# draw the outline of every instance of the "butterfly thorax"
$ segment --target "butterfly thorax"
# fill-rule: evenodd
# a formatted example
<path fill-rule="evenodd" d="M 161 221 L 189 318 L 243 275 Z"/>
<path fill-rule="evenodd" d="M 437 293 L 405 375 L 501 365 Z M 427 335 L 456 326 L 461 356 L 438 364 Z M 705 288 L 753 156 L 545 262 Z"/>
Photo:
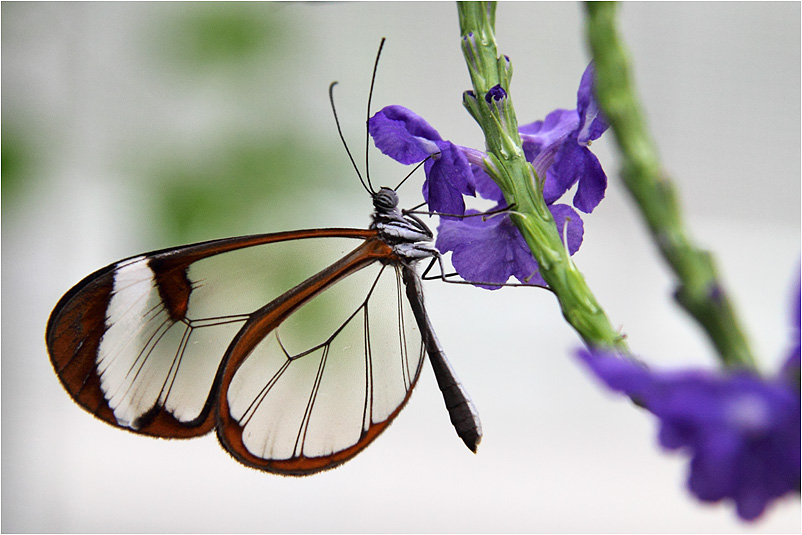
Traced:
<path fill-rule="evenodd" d="M 430 243 L 433 237 L 431 230 L 418 218 L 411 214 L 404 214 L 398 207 L 398 197 L 395 191 L 389 188 L 383 187 L 373 195 L 374 212 L 372 216 L 373 221 L 369 228 L 378 230 L 381 238 L 400 256 L 409 260 L 415 260 L 437 256 L 437 251 Z"/>

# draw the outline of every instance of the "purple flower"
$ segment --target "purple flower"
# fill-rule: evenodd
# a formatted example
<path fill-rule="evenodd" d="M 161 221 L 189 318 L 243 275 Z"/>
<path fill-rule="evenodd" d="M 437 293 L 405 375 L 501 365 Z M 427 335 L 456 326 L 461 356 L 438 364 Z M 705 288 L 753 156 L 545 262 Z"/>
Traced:
<path fill-rule="evenodd" d="M 507 93 L 501 86 L 497 84 L 491 88 L 485 96 L 485 101 L 489 104 L 493 101 L 499 101 L 507 97 Z"/>
<path fill-rule="evenodd" d="M 573 205 L 588 214 L 603 198 L 607 179 L 598 161 L 588 148 L 591 141 L 597 139 L 607 128 L 592 93 L 593 72 L 592 65 L 586 69 L 580 85 L 576 110 L 557 110 L 549 114 L 545 120 L 522 126 L 520 131 L 527 160 L 533 164 L 539 177 L 545 178 L 544 195 L 560 232 L 565 237 L 571 255 L 578 250 L 582 242 L 583 224 L 579 214 L 570 206 L 554 203 L 574 184 L 579 182 Z M 481 197 L 497 202 L 494 211 L 507 206 L 502 192 L 487 173 L 486 154 L 477 150 L 459 146 L 444 140 L 423 118 L 400 106 L 389 106 L 378 112 L 369 120 L 369 130 L 377 147 L 385 154 L 404 164 L 416 163 L 430 157 L 425 165 L 426 179 L 423 194 L 431 212 L 462 215 L 465 209 L 463 195 L 474 196 L 478 192 Z M 442 252 L 452 251 L 452 263 L 462 278 L 486 288 L 497 288 L 513 277 L 522 282 L 545 285 L 529 248 L 506 214 L 491 217 L 441 218 L 436 246 Z M 485 104 L 492 106 L 508 96 L 501 86 L 494 86 L 484 97 Z"/>
<path fill-rule="evenodd" d="M 462 195 L 475 196 L 473 175 L 463 150 L 449 141 L 443 140 L 437 131 L 418 115 L 402 106 L 387 106 L 370 118 L 368 128 L 376 146 L 386 155 L 406 165 L 417 163 L 429 158 L 424 165 L 426 178 L 423 189 L 423 196 L 431 211 L 446 214 L 462 215 L 466 209 Z"/>
<path fill-rule="evenodd" d="M 477 286 L 489 289 L 497 289 L 512 277 L 523 283 L 543 286 L 547 285 L 539 273 L 539 267 L 524 239 L 507 214 L 500 214 L 489 217 L 467 217 L 461 220 L 445 219 L 441 220 L 436 241 L 436 248 L 442 252 L 452 251 L 451 262 L 457 272 L 465 280 L 475 282 Z M 559 204 L 548 206 L 559 229 L 565 227 L 569 252 L 573 254 L 580 248 L 583 235 L 583 224 L 578 214 L 570 206 Z M 467 210 L 466 215 L 479 213 L 474 210 Z"/>
<path fill-rule="evenodd" d="M 524 125 L 519 128 L 527 160 L 533 163 L 540 177 L 545 176 L 544 195 L 547 204 L 551 204 L 561 197 L 569 188 L 578 183 L 577 191 L 573 201 L 574 206 L 585 213 L 590 213 L 603 199 L 607 183 L 607 178 L 597 158 L 588 148 L 592 141 L 598 139 L 609 126 L 602 116 L 592 91 L 594 70 L 591 63 L 582 76 L 577 96 L 577 108 L 573 110 L 558 109 L 550 113 L 545 120 Z"/>
<path fill-rule="evenodd" d="M 728 375 L 699 370 L 668 372 L 652 371 L 636 362 L 599 351 L 580 350 L 578 355 L 609 388 L 626 394 L 660 419 L 659 442 L 666 449 L 682 449 L 691 455 L 688 487 L 698 499 L 708 502 L 730 499 L 735 502 L 738 515 L 745 520 L 755 519 L 762 513 L 770 501 L 800 489 L 800 400 L 799 381 L 789 382 L 785 373 L 769 381 L 743 370 Z"/>

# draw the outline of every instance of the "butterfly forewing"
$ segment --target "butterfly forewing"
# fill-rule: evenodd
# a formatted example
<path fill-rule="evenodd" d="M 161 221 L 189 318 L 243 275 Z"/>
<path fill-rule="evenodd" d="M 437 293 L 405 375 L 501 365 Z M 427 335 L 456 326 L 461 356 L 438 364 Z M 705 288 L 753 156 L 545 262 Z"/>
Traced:
<path fill-rule="evenodd" d="M 112 424 L 146 434 L 174 437 L 200 435 L 213 427 L 213 396 L 215 383 L 226 348 L 252 312 L 284 293 L 358 245 L 371 232 L 346 230 L 352 237 L 334 238 L 338 230 L 276 234 L 215 241 L 148 254 L 122 261 L 90 276 L 60 300 L 48 324 L 47 339 L 53 365 L 71 396 L 89 411 Z"/>
<path fill-rule="evenodd" d="M 118 425 L 138 430 L 145 425 L 143 418 L 153 407 L 161 406 L 179 422 L 187 424 L 200 419 L 221 355 L 245 317 L 241 316 L 211 321 L 207 318 L 193 314 L 189 305 L 184 316 L 177 319 L 162 297 L 154 272 L 146 257 L 139 257 L 119 265 L 114 273 L 114 282 L 107 308 L 105 323 L 106 329 L 100 341 L 96 360 L 101 388 Z"/>
<path fill-rule="evenodd" d="M 235 439 L 226 446 L 243 462 L 278 472 L 303 473 L 340 464 L 365 447 L 387 424 L 405 403 L 421 369 L 424 355 L 422 338 L 404 293 L 400 265 L 374 262 L 330 286 L 290 314 L 257 344 L 235 372 L 227 391 L 228 415 L 220 414 Z"/>

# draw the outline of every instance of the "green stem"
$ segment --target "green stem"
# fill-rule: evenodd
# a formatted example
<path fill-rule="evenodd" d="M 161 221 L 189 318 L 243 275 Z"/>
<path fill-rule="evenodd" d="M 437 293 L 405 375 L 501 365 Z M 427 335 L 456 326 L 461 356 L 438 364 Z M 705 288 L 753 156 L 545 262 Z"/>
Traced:
<path fill-rule="evenodd" d="M 621 176 L 640 210 L 660 251 L 679 279 L 675 297 L 678 302 L 704 329 L 715 346 L 726 366 L 755 368 L 755 363 L 730 301 L 720 280 L 711 254 L 695 246 L 688 235 L 682 220 L 678 196 L 672 183 L 662 170 L 655 145 L 649 134 L 634 90 L 628 54 L 616 28 L 616 5 L 608 2 L 591 2 L 586 4 L 587 18 L 587 37 L 594 58 L 596 71 L 596 96 L 615 136 L 622 158 Z"/>
<path fill-rule="evenodd" d="M 464 105 L 482 128 L 485 135 L 488 152 L 487 166 L 490 174 L 502 189 L 508 204 L 516 206 L 511 218 L 524 237 L 538 263 L 541 275 L 558 298 L 564 316 L 588 346 L 613 349 L 621 353 L 628 353 L 624 338 L 612 326 L 606 315 L 595 299 L 582 275 L 573 263 L 542 195 L 542 183 L 531 164 L 526 161 L 518 132 L 518 126 L 510 93 L 511 66 L 507 57 L 500 57 L 497 51 L 494 34 L 495 2 L 458 2 L 458 7 L 463 50 L 473 83 L 473 92 L 464 94 Z M 499 85 L 508 93 L 506 98 L 488 103 L 484 97 L 495 85 Z"/>

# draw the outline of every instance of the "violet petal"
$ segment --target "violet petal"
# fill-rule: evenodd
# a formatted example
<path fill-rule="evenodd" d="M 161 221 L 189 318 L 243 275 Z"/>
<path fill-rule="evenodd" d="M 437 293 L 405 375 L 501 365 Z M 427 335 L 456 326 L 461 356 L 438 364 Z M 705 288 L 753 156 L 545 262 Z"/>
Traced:
<path fill-rule="evenodd" d="M 386 155 L 405 165 L 420 162 L 430 155 L 438 151 L 436 142 L 442 139 L 437 131 L 433 128 L 422 118 L 410 110 L 401 106 L 387 106 L 375 114 L 368 122 L 368 129 L 377 148 Z"/>
<path fill-rule="evenodd" d="M 577 140 L 581 145 L 586 146 L 588 142 L 599 138 L 609 126 L 608 122 L 606 121 L 596 100 L 594 91 L 595 87 L 595 73 L 593 63 L 590 63 L 583 74 L 577 95 L 577 111 L 580 118 L 580 122 L 577 131 Z"/>
<path fill-rule="evenodd" d="M 548 207 L 551 212 L 560 235 L 565 243 L 567 237 L 567 243 L 569 254 L 573 255 L 578 251 L 582 243 L 584 230 L 583 222 L 579 214 L 571 206 L 560 204 L 555 204 Z"/>
<path fill-rule="evenodd" d="M 460 220 L 441 220 L 436 243 L 436 247 L 442 252 L 452 251 L 451 263 L 464 280 L 479 283 L 505 284 L 512 275 L 522 282 L 527 278 L 535 274 L 528 282 L 534 284 L 544 284 L 537 273 L 537 264 L 520 234 L 506 215 L 498 215 L 485 220 L 481 217 L 471 217 Z M 477 285 L 489 289 L 495 289 L 499 286 Z M 477 213 L 474 209 L 467 213 Z"/>
<path fill-rule="evenodd" d="M 447 141 L 438 141 L 438 153 L 424 164 L 427 179 L 424 184 L 423 195 L 431 211 L 443 214 L 463 215 L 465 208 L 462 195 L 474 196 L 475 192 L 473 173 L 467 159 L 457 146 Z"/>

